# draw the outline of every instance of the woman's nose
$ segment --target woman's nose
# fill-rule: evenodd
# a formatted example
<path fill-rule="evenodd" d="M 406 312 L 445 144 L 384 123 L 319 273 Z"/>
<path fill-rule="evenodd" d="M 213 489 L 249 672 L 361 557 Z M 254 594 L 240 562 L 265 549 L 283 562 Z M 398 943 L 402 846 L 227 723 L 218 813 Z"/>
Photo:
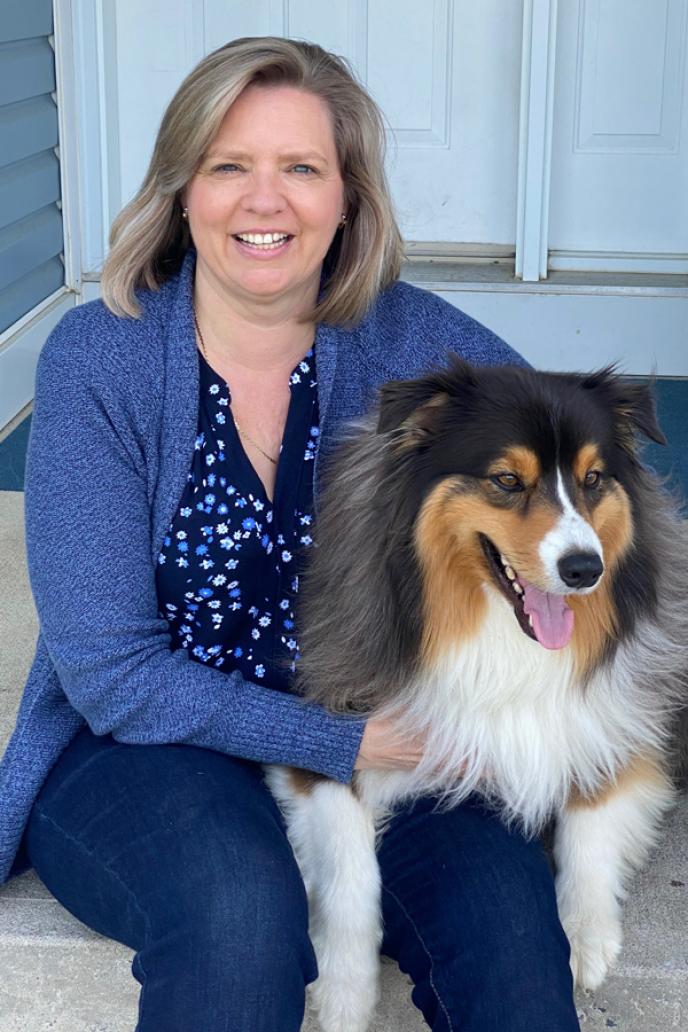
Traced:
<path fill-rule="evenodd" d="M 242 204 L 245 210 L 260 213 L 270 213 L 283 210 L 286 205 L 286 201 L 278 172 L 267 170 L 254 170 L 247 179 L 245 191 L 242 198 Z"/>

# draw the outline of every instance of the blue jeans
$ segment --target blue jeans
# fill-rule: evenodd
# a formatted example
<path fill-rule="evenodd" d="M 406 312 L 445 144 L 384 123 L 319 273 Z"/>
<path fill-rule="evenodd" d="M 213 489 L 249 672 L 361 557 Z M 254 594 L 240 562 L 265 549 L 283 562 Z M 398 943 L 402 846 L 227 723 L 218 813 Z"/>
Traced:
<path fill-rule="evenodd" d="M 278 808 L 264 784 L 259 765 L 205 749 L 181 745 L 125 745 L 83 729 L 60 757 L 34 805 L 24 840 L 32 864 L 54 896 L 87 926 L 136 950 L 131 970 L 141 986 L 137 1032 L 298 1032 L 304 1016 L 305 986 L 317 977 L 316 959 L 309 939 L 306 895 Z M 558 920 L 551 876 L 541 845 L 507 829 L 476 801 L 442 814 L 432 813 L 431 801 L 422 800 L 396 814 L 380 848 L 385 929 L 383 948 L 414 981 L 413 999 L 434 1032 L 576 1032 L 579 1028 L 573 1001 L 567 942 Z"/>

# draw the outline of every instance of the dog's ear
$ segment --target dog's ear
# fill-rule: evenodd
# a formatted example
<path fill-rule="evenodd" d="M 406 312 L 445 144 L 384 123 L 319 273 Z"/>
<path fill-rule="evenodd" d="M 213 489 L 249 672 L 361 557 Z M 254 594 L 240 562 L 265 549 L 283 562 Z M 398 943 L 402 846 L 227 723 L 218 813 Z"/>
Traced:
<path fill-rule="evenodd" d="M 659 425 L 652 384 L 637 384 L 626 381 L 614 373 L 614 367 L 610 366 L 585 378 L 582 387 L 602 392 L 613 409 L 615 420 L 623 441 L 628 446 L 633 446 L 634 432 L 638 432 L 655 443 L 666 445 L 667 441 Z"/>
<path fill-rule="evenodd" d="M 656 443 L 663 445 L 667 445 L 667 440 L 660 427 L 657 416 L 655 398 L 652 389 L 649 385 L 636 385 L 620 384 L 620 395 L 617 400 L 615 407 L 618 419 L 624 420 L 643 435 Z"/>
<path fill-rule="evenodd" d="M 428 378 L 423 380 L 401 381 L 392 381 L 384 385 L 380 391 L 380 405 L 377 432 L 384 433 L 403 428 L 420 430 L 422 422 L 419 418 L 421 411 L 428 407 L 433 407 L 443 403 L 448 396 L 435 384 L 428 383 Z"/>
<path fill-rule="evenodd" d="M 447 402 L 450 396 L 457 396 L 463 383 L 474 384 L 474 369 L 451 351 L 448 355 L 449 368 L 438 369 L 421 378 L 403 381 L 391 381 L 381 386 L 379 394 L 380 401 L 377 433 L 383 433 L 403 428 L 414 432 L 417 437 L 424 436 L 429 430 L 433 411 Z"/>

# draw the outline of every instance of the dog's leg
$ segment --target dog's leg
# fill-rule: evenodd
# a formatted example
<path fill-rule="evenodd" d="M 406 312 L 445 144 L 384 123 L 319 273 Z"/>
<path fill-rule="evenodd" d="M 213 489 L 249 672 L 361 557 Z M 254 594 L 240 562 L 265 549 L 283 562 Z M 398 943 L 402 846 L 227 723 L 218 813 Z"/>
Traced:
<path fill-rule="evenodd" d="M 319 975 L 311 988 L 311 1000 L 324 1032 L 366 1032 L 373 1017 L 378 995 L 379 953 L 382 937 L 380 874 L 375 851 L 375 826 L 372 811 L 355 797 L 350 787 L 315 775 L 282 767 L 266 768 L 266 778 L 284 813 L 289 837 L 306 886 L 309 902 L 309 932 L 317 958 Z"/>
<path fill-rule="evenodd" d="M 320 781 L 312 790 L 309 801 L 311 836 L 315 851 L 311 869 L 314 873 L 311 935 L 318 963 L 319 976 L 312 988 L 313 1003 L 324 1032 L 366 1032 L 373 1017 L 378 995 L 379 953 L 382 936 L 379 869 L 375 852 L 375 834 L 373 816 L 354 795 L 349 787 L 330 781 Z"/>
<path fill-rule="evenodd" d="M 620 951 L 622 942 L 621 905 L 630 873 L 642 865 L 657 836 L 659 822 L 674 800 L 674 789 L 656 758 L 639 756 L 619 776 L 616 781 L 605 786 L 594 798 L 572 797 L 557 823 L 554 850 L 557 867 L 557 895 L 560 919 L 571 944 L 571 965 L 576 983 L 593 990 L 601 984 Z"/>

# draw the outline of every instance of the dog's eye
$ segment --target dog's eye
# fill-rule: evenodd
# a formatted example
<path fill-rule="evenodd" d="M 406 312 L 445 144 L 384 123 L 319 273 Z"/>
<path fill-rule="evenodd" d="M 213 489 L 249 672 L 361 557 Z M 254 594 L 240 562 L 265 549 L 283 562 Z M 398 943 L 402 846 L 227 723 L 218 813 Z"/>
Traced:
<path fill-rule="evenodd" d="M 584 481 L 585 487 L 592 488 L 599 486 L 602 478 L 602 475 L 600 471 L 594 469 L 587 472 Z"/>
<path fill-rule="evenodd" d="M 524 484 L 518 476 L 512 473 L 502 473 L 494 475 L 490 478 L 493 483 L 500 488 L 508 492 L 519 492 L 524 490 Z"/>

